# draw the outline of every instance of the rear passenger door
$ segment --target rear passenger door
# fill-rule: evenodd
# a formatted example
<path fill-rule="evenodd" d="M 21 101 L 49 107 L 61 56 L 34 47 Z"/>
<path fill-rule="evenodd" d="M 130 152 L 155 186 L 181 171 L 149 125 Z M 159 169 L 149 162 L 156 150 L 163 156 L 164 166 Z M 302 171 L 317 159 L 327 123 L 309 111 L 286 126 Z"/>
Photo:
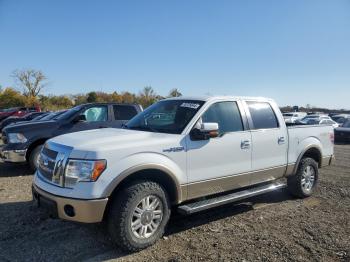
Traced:
<path fill-rule="evenodd" d="M 285 172 L 287 160 L 287 154 L 288 140 L 287 130 L 284 123 L 281 122 L 275 112 L 280 109 L 275 104 L 267 102 L 255 101 L 245 101 L 247 115 L 252 137 L 252 168 L 251 183 L 254 184 L 276 179 L 283 176 Z"/>
<path fill-rule="evenodd" d="M 138 113 L 135 107 L 136 106 L 128 105 L 113 105 L 113 115 L 114 119 L 111 124 L 113 128 L 114 127 L 118 128 L 120 127 L 129 120 L 134 117 Z"/>

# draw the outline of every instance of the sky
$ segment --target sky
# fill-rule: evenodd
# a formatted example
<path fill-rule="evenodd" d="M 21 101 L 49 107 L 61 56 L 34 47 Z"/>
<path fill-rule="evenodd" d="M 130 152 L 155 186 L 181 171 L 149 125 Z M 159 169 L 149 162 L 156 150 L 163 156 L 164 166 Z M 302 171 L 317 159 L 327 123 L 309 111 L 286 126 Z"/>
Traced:
<path fill-rule="evenodd" d="M 185 95 L 234 95 L 271 97 L 281 105 L 309 105 L 350 109 L 350 0 L 244 0 L 214 1 L 198 0 L 156 1 L 152 0 L 106 1 L 48 1 L 0 0 L 0 85 L 4 87 L 16 85 L 10 75 L 14 70 L 31 68 L 43 71 L 50 81 L 45 94 L 72 94 L 92 91 L 117 92 L 126 91 L 138 93 L 144 86 L 152 86 L 159 95 L 167 95 L 170 89 L 177 88 Z"/>

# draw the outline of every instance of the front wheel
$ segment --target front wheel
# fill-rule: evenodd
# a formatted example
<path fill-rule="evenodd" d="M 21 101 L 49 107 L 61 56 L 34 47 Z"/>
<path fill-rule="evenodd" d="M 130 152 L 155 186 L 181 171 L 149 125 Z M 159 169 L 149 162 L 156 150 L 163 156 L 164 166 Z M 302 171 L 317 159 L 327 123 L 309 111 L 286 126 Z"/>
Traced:
<path fill-rule="evenodd" d="M 147 181 L 143 181 L 141 182 L 137 182 L 124 188 L 116 195 L 111 204 L 108 220 L 108 229 L 114 241 L 122 248 L 127 251 L 137 251 L 145 248 L 153 244 L 164 234 L 164 230 L 170 217 L 170 206 L 167 194 L 163 188 L 158 183 Z"/>
<path fill-rule="evenodd" d="M 40 153 L 43 146 L 44 145 L 39 145 L 35 147 L 30 153 L 28 160 L 29 165 L 31 170 L 34 171 L 38 168 L 38 164 L 39 158 Z"/>
<path fill-rule="evenodd" d="M 288 178 L 287 183 L 289 192 L 293 195 L 297 197 L 303 198 L 311 196 L 313 192 L 317 182 L 319 173 L 318 168 L 318 163 L 314 159 L 310 158 L 303 158 L 300 162 L 297 172 L 293 175 Z"/>

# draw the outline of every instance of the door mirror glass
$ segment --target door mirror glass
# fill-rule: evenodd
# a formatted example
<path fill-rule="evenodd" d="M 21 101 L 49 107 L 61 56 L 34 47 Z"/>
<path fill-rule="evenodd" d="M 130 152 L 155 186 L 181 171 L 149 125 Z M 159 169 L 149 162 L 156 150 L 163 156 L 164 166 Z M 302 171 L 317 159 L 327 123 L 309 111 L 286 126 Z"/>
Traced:
<path fill-rule="evenodd" d="M 192 130 L 190 135 L 192 140 L 207 140 L 211 138 L 214 138 L 219 136 L 219 127 L 218 123 L 210 122 L 212 123 L 197 123 L 197 125 Z"/>

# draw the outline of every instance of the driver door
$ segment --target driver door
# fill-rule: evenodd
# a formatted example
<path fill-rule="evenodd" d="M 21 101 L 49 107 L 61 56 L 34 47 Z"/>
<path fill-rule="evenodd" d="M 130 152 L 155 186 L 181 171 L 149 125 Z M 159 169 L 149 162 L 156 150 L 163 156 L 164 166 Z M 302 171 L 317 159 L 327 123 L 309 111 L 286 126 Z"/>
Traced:
<path fill-rule="evenodd" d="M 191 135 L 186 136 L 187 152 L 188 192 L 188 199 L 225 191 L 240 187 L 249 185 L 249 175 L 243 174 L 251 171 L 251 132 L 245 128 L 242 119 L 246 119 L 244 114 L 243 118 L 237 102 L 231 101 L 225 101 L 223 102 L 217 102 L 211 105 L 204 113 L 199 121 L 206 122 L 214 122 L 219 124 L 219 136 L 215 138 L 211 138 L 207 140 L 195 141 L 191 139 Z"/>
<path fill-rule="evenodd" d="M 106 105 L 97 105 L 99 106 L 94 106 L 86 108 L 79 113 L 79 115 L 84 115 L 86 120 L 82 121 L 78 121 L 72 120 L 72 122 L 67 125 L 63 126 L 60 133 L 69 133 L 81 131 L 101 128 L 108 127 L 108 106 Z"/>
<path fill-rule="evenodd" d="M 81 114 L 85 116 L 86 120 L 86 121 L 77 122 L 73 127 L 73 132 L 77 131 L 95 129 L 109 127 L 107 126 L 108 116 L 108 106 L 106 105 L 98 105 L 100 106 L 95 106 L 88 108 L 81 113 Z"/>

